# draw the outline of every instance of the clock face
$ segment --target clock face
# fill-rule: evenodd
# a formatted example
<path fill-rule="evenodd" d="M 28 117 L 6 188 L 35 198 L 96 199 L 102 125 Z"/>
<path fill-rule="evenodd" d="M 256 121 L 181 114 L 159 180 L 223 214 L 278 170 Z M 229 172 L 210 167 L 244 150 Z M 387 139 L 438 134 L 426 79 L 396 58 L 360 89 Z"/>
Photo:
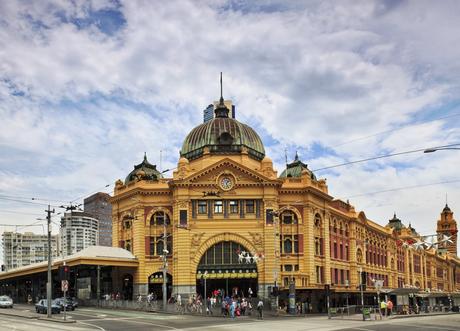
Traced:
<path fill-rule="evenodd" d="M 231 177 L 225 176 L 220 179 L 220 187 L 224 190 L 230 190 L 233 186 L 233 181 Z"/>

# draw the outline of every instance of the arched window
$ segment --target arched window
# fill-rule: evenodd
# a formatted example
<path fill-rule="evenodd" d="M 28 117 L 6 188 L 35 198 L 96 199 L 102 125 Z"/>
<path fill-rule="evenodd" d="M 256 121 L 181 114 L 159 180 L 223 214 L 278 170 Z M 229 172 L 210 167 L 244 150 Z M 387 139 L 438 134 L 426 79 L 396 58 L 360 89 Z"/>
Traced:
<path fill-rule="evenodd" d="M 286 239 L 284 242 L 284 253 L 288 254 L 292 253 L 292 241 L 290 239 Z"/>
<path fill-rule="evenodd" d="M 289 211 L 284 211 L 281 215 L 281 217 L 283 224 L 297 224 L 298 222 L 297 216 L 294 212 L 287 210 Z"/>
<path fill-rule="evenodd" d="M 357 258 L 357 262 L 360 263 L 362 263 L 362 253 L 361 249 L 358 248 L 356 254 Z"/>
<path fill-rule="evenodd" d="M 315 216 L 314 223 L 315 227 L 320 228 L 321 226 L 321 216 L 319 214 L 315 214 Z"/>
<path fill-rule="evenodd" d="M 133 217 L 131 216 L 125 216 L 122 221 L 122 225 L 123 229 L 128 230 L 126 229 L 130 229 L 132 225 L 132 221 Z"/>
<path fill-rule="evenodd" d="M 150 225 L 161 225 L 161 226 L 165 224 L 168 225 L 170 224 L 170 220 L 168 214 L 162 211 L 156 211 L 152 216 L 150 220 Z"/>

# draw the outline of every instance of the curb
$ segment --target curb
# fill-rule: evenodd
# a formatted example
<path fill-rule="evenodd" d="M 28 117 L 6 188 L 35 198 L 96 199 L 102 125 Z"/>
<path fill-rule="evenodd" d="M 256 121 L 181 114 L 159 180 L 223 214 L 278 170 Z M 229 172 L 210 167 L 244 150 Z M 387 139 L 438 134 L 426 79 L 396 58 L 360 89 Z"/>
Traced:
<path fill-rule="evenodd" d="M 422 317 L 439 316 L 451 315 L 460 314 L 457 312 L 450 312 L 446 313 L 438 313 L 420 314 L 402 315 L 398 315 L 391 318 L 389 320 L 397 319 L 412 318 Z"/>
<path fill-rule="evenodd" d="M 10 313 L 5 312 L 1 311 L 0 310 L 0 315 L 2 315 L 14 317 L 18 317 L 28 319 L 34 319 L 38 318 L 36 316 L 26 315 Z"/>
<path fill-rule="evenodd" d="M 66 324 L 71 323 L 76 323 L 76 320 L 63 320 L 45 317 L 39 317 L 37 318 L 38 320 L 49 321 L 58 323 L 62 323 Z"/>

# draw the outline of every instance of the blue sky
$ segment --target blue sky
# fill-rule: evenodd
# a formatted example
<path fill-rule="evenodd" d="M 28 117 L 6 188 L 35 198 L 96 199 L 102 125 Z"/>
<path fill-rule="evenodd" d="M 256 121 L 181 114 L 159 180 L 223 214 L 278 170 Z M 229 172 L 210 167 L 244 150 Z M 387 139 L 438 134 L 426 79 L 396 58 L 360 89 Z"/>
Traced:
<path fill-rule="evenodd" d="M 460 61 L 460 3 L 456 1 L 259 1 L 170 1 L 164 2 L 122 1 L 5 1 L 0 4 L 0 111 L 3 126 L 0 135 L 0 224 L 29 224 L 44 216 L 44 206 L 12 202 L 9 197 L 36 197 L 57 204 L 88 194 L 125 177 L 147 152 L 150 161 L 159 165 L 162 150 L 162 169 L 173 168 L 177 162 L 182 141 L 190 130 L 202 122 L 202 110 L 219 96 L 219 72 L 224 72 L 224 96 L 236 103 L 238 120 L 253 126 L 263 139 L 268 156 L 272 158 L 279 172 L 283 170 L 285 148 L 291 160 L 297 149 L 302 160 L 314 169 L 378 155 L 460 142 Z M 460 212 L 459 151 L 445 151 L 428 154 L 412 154 L 318 172 L 317 177 L 327 178 L 330 194 L 351 202 L 377 223 L 384 224 L 396 213 L 407 225 L 410 221 L 422 234 L 432 233 L 448 193 L 449 204 L 454 212 Z M 379 194 L 362 194 L 396 188 L 419 187 Z M 15 230 L 14 226 L 1 226 L 0 231 Z M 20 229 L 41 232 L 41 227 Z"/>

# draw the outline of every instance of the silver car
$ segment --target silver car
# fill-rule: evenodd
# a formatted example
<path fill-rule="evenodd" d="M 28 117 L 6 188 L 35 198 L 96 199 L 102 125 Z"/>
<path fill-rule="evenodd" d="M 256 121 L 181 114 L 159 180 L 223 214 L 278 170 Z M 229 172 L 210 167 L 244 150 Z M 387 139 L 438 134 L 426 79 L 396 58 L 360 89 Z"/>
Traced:
<path fill-rule="evenodd" d="M 13 301 L 10 297 L 6 296 L 0 296 L 0 308 L 13 308 Z"/>

